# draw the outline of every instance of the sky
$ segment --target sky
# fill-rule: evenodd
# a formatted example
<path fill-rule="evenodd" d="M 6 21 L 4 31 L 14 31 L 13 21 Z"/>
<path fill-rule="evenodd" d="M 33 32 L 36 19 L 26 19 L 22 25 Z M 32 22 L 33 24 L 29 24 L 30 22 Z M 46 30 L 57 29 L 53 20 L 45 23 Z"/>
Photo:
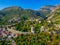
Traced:
<path fill-rule="evenodd" d="M 56 5 L 60 4 L 60 0 L 0 0 L 0 9 L 2 9 L 8 7 L 15 6 L 19 6 L 25 9 L 30 9 L 37 10 L 46 5 Z"/>

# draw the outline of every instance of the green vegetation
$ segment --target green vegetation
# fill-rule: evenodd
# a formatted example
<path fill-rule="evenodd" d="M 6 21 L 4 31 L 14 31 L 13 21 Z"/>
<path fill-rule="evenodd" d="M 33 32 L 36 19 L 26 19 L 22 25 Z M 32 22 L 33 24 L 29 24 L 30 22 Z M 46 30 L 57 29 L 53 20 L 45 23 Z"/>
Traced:
<path fill-rule="evenodd" d="M 57 27 L 58 25 L 60 25 L 60 8 L 57 9 L 55 9 L 55 11 L 53 13 L 51 12 L 50 8 L 53 8 L 48 6 L 48 7 L 45 7 L 38 11 L 35 11 L 30 9 L 24 9 L 20 7 L 8 7 L 8 8 L 6 8 L 0 11 L 0 27 L 1 25 L 12 25 L 12 24 L 16 24 L 15 29 L 17 31 L 17 30 L 22 32 L 31 32 L 31 26 L 33 26 L 35 31 L 35 34 L 27 34 L 27 35 L 23 35 L 23 34 L 19 35 L 18 37 L 13 39 L 17 43 L 17 45 L 60 45 L 60 31 L 59 34 L 56 33 L 56 34 L 52 34 L 51 32 L 55 31 L 55 30 L 58 30 L 59 32 L 60 28 Z M 5 39 L 4 41 L 0 41 L 0 45 L 3 45 L 4 42 L 4 45 L 11 45 L 10 41 L 6 41 Z M 16 18 L 20 18 L 19 22 L 13 22 L 14 20 L 13 21 L 9 23 L 8 21 L 12 20 L 14 18 L 16 17 Z M 44 26 L 46 31 L 40 32 L 42 26 Z M 49 18 L 50 16 L 55 15 L 50 20 L 47 20 L 47 18 Z M 40 19 L 37 22 L 36 19 Z M 50 21 L 49 23 L 48 21 Z M 9 42 L 10 44 L 8 44 Z M 47 16 L 47 18 L 46 17 Z M 54 6 L 53 6 L 54 7 Z M 51 14 L 50 14 L 51 13 Z M 50 33 L 49 33 L 50 32 Z"/>
<path fill-rule="evenodd" d="M 21 35 L 18 37 L 14 39 L 16 41 L 17 45 L 57 45 L 55 44 L 60 45 L 60 35 L 59 34 L 53 35 L 48 34 L 48 32 L 41 32 L 43 33 L 39 33 L 32 35 L 33 34 L 27 35 Z"/>

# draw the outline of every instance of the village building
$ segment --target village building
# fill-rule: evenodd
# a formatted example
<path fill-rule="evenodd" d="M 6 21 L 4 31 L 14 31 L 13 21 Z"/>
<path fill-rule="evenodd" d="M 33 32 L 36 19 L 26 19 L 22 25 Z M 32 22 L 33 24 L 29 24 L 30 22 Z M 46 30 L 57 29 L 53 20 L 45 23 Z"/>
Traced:
<path fill-rule="evenodd" d="M 38 22 L 41 23 L 41 21 Z"/>
<path fill-rule="evenodd" d="M 40 18 L 38 18 L 37 17 L 36 22 L 40 21 Z"/>
<path fill-rule="evenodd" d="M 40 32 L 44 32 L 45 31 L 45 27 L 43 26 L 41 26 Z"/>
<path fill-rule="evenodd" d="M 34 35 L 35 31 L 33 25 L 32 27 L 31 25 L 31 33 L 33 33 Z"/>
<path fill-rule="evenodd" d="M 51 21 L 49 20 L 46 21 L 49 23 L 51 23 Z"/>
<path fill-rule="evenodd" d="M 16 42 L 14 41 L 11 42 L 12 45 L 16 45 Z"/>
<path fill-rule="evenodd" d="M 9 23 L 16 22 L 14 23 L 19 22 L 20 22 L 20 18 L 15 18 L 15 17 L 7 21 Z"/>

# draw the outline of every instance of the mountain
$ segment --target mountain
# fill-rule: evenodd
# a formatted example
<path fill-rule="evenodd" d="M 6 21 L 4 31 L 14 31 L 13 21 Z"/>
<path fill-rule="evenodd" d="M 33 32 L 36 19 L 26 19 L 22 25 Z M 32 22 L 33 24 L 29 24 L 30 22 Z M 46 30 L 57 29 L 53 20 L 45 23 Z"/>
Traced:
<path fill-rule="evenodd" d="M 23 9 L 24 8 L 18 7 L 18 6 L 12 6 L 12 7 L 8 7 L 1 10 L 0 10 L 0 21 L 3 21 L 3 20 L 10 20 L 10 19 L 13 19 L 14 17 L 23 19 L 24 18 L 24 19 L 30 19 L 30 18 L 38 18 L 38 17 L 42 17 L 44 19 L 50 20 L 50 19 L 53 20 L 55 22 L 56 20 L 55 19 L 58 18 L 57 21 L 59 18 L 58 17 L 59 17 L 60 14 L 60 5 L 57 5 L 57 6 L 51 6 L 51 5 L 47 5 L 42 7 L 42 8 L 40 8 L 39 10 Z M 54 20 L 55 20 L 55 21 Z"/>
<path fill-rule="evenodd" d="M 49 13 L 50 15 L 50 12 L 57 6 L 47 5 L 45 7 L 44 5 L 41 9 L 40 7 L 39 13 L 40 11 L 41 15 L 45 15 L 47 17 Z"/>
<path fill-rule="evenodd" d="M 20 8 L 22 7 L 14 6 L 5 8 L 0 11 L 0 16 L 6 17 L 6 18 L 10 19 L 14 17 L 21 17 L 19 18 L 24 17 L 29 18 L 33 17 L 31 18 L 39 17 L 37 16 L 44 18 L 45 20 L 47 16 L 51 11 L 51 10 L 55 8 L 55 6 L 48 5 L 47 6 L 43 6 L 43 7 L 39 9 L 41 10 L 35 11 L 37 10 L 26 9 Z"/>
<path fill-rule="evenodd" d="M 52 10 L 49 15 L 47 19 L 50 20 L 54 21 L 52 22 L 58 25 L 60 25 L 60 5 L 58 5 L 55 7 L 56 8 Z"/>
<path fill-rule="evenodd" d="M 35 11 L 30 9 L 24 9 L 20 7 L 14 6 L 13 7 L 9 7 L 5 8 L 4 9 L 0 11 L 0 16 L 11 17 L 16 16 L 16 17 L 18 16 L 23 17 L 21 16 L 32 17 L 40 16 L 40 12 Z M 38 15 L 38 13 L 39 13 L 39 14 Z"/>
<path fill-rule="evenodd" d="M 25 19 L 23 20 L 33 18 L 41 17 L 41 15 L 39 11 L 37 11 L 29 9 L 24 9 L 20 7 L 14 6 L 11 7 L 8 7 L 1 10 L 0 11 L 0 15 L 1 19 L 0 17 L 0 23 L 3 22 L 5 22 L 14 18 L 20 18 L 21 20 Z M 43 17 L 42 16 L 42 18 L 43 18 Z"/>

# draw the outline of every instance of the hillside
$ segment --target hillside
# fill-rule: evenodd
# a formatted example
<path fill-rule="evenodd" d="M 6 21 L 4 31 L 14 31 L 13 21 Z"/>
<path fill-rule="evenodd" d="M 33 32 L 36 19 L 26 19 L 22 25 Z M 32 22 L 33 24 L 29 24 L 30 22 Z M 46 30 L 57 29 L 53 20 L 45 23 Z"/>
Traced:
<path fill-rule="evenodd" d="M 20 18 L 21 20 L 23 19 L 26 20 L 24 19 L 36 18 L 40 17 L 41 18 L 50 20 L 51 17 L 51 20 L 55 21 L 54 22 L 58 21 L 59 23 L 59 19 L 60 15 L 59 17 L 60 13 L 59 14 L 60 10 L 60 6 L 59 5 L 55 6 L 47 5 L 42 7 L 38 10 L 34 10 L 28 9 L 24 9 L 20 7 L 14 6 L 5 8 L 1 10 L 0 11 L 0 22 L 4 22 L 4 23 L 8 21 L 8 20 L 12 20 L 14 18 Z"/>
<path fill-rule="evenodd" d="M 41 15 L 45 15 L 47 17 L 50 13 L 56 6 L 48 5 L 41 7 L 39 11 L 41 14 Z"/>
<path fill-rule="evenodd" d="M 55 6 L 57 7 L 51 11 L 47 19 L 47 20 L 51 20 L 53 23 L 56 29 L 60 29 L 60 5 L 57 5 L 59 6 Z"/>
<path fill-rule="evenodd" d="M 31 18 L 35 18 L 39 16 L 40 18 L 40 12 L 29 9 L 24 9 L 20 7 L 14 6 L 10 7 L 8 7 L 1 10 L 0 11 L 0 15 L 1 19 L 0 17 L 0 22 L 7 22 L 9 20 L 13 19 L 14 17 L 18 18 L 18 17 L 22 19 L 22 18 L 27 19 Z M 6 19 L 6 20 L 5 21 L 5 19 Z"/>
<path fill-rule="evenodd" d="M 12 7 L 8 7 L 1 10 L 0 15 L 5 16 L 9 16 L 7 17 L 12 16 L 10 17 L 15 16 L 20 16 L 20 18 L 23 14 L 24 15 L 31 17 L 36 17 L 38 15 L 36 11 L 29 9 L 24 9 L 20 7 L 14 6 Z M 40 14 L 39 15 L 40 17 Z"/>
<path fill-rule="evenodd" d="M 48 19 L 50 18 L 50 20 L 52 20 L 53 22 L 56 22 L 60 20 L 60 6 L 56 6 L 56 8 L 52 10 L 49 15 Z M 50 18 L 51 17 L 51 18 Z"/>
<path fill-rule="evenodd" d="M 55 44 L 60 45 L 60 39 L 59 41 L 60 37 L 60 6 L 45 6 L 41 8 L 42 9 L 35 11 L 37 10 L 25 9 L 24 9 L 20 7 L 12 6 L 14 7 L 8 7 L 1 10 L 0 11 L 0 31 L 1 35 L 0 36 L 1 40 L 0 41 L 0 45 L 5 45 L 3 44 L 7 45 L 11 45 L 11 43 L 14 43 L 18 45 L 57 45 Z"/>

